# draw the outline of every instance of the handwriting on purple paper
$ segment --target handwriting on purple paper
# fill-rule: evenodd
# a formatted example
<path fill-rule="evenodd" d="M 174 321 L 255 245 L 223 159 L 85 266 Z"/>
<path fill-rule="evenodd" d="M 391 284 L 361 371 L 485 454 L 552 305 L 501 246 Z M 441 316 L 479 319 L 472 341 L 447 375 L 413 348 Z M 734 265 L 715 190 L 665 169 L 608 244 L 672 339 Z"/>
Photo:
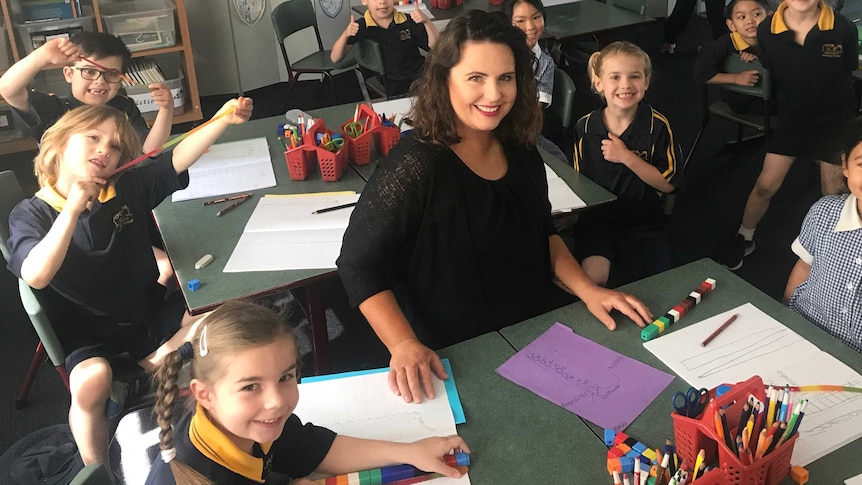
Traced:
<path fill-rule="evenodd" d="M 622 430 L 638 416 L 672 380 L 672 376 L 609 349 L 578 335 L 564 325 L 556 323 L 497 369 L 497 373 L 546 399 L 607 429 Z"/>

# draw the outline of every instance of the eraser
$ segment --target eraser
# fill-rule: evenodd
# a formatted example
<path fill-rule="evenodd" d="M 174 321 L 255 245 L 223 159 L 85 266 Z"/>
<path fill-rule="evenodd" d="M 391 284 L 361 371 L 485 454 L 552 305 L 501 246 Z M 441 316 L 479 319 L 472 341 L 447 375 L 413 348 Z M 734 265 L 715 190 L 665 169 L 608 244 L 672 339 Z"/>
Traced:
<path fill-rule="evenodd" d="M 194 291 L 198 290 L 201 286 L 201 282 L 197 279 L 192 279 L 188 281 L 187 286 L 190 291 Z"/>
<path fill-rule="evenodd" d="M 199 270 L 204 268 L 208 265 L 213 261 L 213 256 L 210 254 L 206 254 L 198 260 L 195 264 L 195 269 Z"/>

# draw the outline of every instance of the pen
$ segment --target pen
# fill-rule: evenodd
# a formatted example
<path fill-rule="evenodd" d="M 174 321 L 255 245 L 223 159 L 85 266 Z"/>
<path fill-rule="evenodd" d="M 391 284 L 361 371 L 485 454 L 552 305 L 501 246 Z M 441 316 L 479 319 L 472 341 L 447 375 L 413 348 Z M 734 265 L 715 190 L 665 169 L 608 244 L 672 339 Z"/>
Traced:
<path fill-rule="evenodd" d="M 313 214 L 319 214 L 333 211 L 352 207 L 356 206 L 357 202 L 351 202 L 353 203 L 344 204 L 326 208 L 316 210 L 311 213 Z"/>
<path fill-rule="evenodd" d="M 240 199 L 216 213 L 217 216 L 221 216 L 232 210 L 250 198 L 250 196 L 248 197 L 244 197 Z"/>
<path fill-rule="evenodd" d="M 729 319 L 709 335 L 701 344 L 702 347 L 704 347 L 731 324 L 738 316 L 738 314 L 733 314 Z"/>
<path fill-rule="evenodd" d="M 244 194 L 240 194 L 204 202 L 205 207 L 206 206 L 221 203 L 229 201 L 241 199 L 246 198 L 251 196 L 251 193 L 246 193 Z"/>

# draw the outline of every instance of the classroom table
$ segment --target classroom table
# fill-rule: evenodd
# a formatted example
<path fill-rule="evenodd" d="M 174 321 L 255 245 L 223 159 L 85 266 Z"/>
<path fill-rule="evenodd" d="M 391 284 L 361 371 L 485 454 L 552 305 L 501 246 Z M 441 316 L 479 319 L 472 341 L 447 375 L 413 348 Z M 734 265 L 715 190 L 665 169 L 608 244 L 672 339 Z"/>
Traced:
<path fill-rule="evenodd" d="M 716 280 L 716 290 L 705 298 L 670 331 L 702 320 L 749 302 L 858 372 L 862 372 L 862 359 L 859 354 L 826 333 L 717 263 L 709 259 L 702 259 L 619 288 L 638 297 L 658 316 L 674 306 L 708 277 Z M 590 314 L 582 301 L 502 329 L 501 333 L 517 350 L 525 347 L 554 323 L 560 322 L 574 329 L 576 333 L 627 356 L 669 373 L 674 374 L 664 363 L 643 347 L 639 327 L 620 314 L 616 314 L 617 329 L 612 333 Z M 688 384 L 677 376 L 658 397 L 625 431 L 630 436 L 654 448 L 664 444 L 665 439 L 673 436 L 673 425 L 670 417 L 673 392 L 688 389 Z M 808 465 L 812 484 L 843 484 L 844 479 L 862 473 L 862 440 L 858 440 Z M 598 438 L 604 431 L 594 424 L 588 423 Z M 782 484 L 794 484 L 788 477 Z"/>
<path fill-rule="evenodd" d="M 549 402 L 496 374 L 493 370 L 514 354 L 514 350 L 498 332 L 492 332 L 442 349 L 438 353 L 441 357 L 449 358 L 467 422 L 457 426 L 458 433 L 472 449 L 472 463 L 470 469 L 470 480 L 474 485 L 543 483 L 552 484 L 594 484 L 609 483 L 605 464 L 607 449 L 582 422 L 577 416 Z"/>
<path fill-rule="evenodd" d="M 323 372 L 327 370 L 325 310 L 319 280 L 335 275 L 335 268 L 229 273 L 222 272 L 260 197 L 266 194 L 292 194 L 350 190 L 360 192 L 366 182 L 353 170 L 346 170 L 338 182 L 323 182 L 317 169 L 305 181 L 292 181 L 289 177 L 282 147 L 276 137 L 276 126 L 284 121 L 284 116 L 276 116 L 229 127 L 219 139 L 219 143 L 265 136 L 269 145 L 277 186 L 254 191 L 251 199 L 219 218 L 215 214 L 221 206 L 204 206 L 201 199 L 173 203 L 169 197 L 154 210 L 155 217 L 189 311 L 193 315 L 209 311 L 229 299 L 254 297 L 288 289 L 303 288 L 307 294 L 306 303 L 314 350 L 315 372 Z M 194 270 L 194 264 L 205 254 L 214 255 L 214 261 L 202 270 Z M 201 288 L 192 292 L 186 285 L 191 278 L 201 280 Z"/>

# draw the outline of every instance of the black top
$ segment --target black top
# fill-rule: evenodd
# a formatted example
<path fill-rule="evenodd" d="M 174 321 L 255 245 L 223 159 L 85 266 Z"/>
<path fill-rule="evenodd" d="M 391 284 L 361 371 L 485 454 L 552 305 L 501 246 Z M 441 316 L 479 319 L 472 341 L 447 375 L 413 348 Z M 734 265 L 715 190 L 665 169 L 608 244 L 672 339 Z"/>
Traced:
<path fill-rule="evenodd" d="M 821 11 L 819 21 L 808 34 L 803 45 L 796 44 L 794 32 L 788 29 L 782 17 L 787 4 L 782 3 L 774 14 L 766 18 L 758 27 L 758 41 L 763 51 L 762 62 L 765 68 L 770 70 L 776 89 L 778 108 L 783 116 L 805 117 L 813 115 L 828 116 L 836 111 L 845 111 L 852 108 L 854 101 L 854 91 L 851 73 L 858 68 L 857 49 L 857 30 L 850 20 L 836 13 L 821 1 L 820 5 Z"/>
<path fill-rule="evenodd" d="M 122 322 L 148 302 L 149 294 L 158 277 L 158 270 L 148 236 L 148 224 L 152 210 L 168 195 L 188 185 L 188 172 L 177 175 L 172 163 L 172 152 L 168 151 L 160 155 L 148 165 L 125 172 L 115 183 L 115 194 L 93 201 L 92 209 L 83 211 L 77 220 L 66 256 L 59 270 L 43 293 L 48 293 L 47 299 L 65 308 L 52 308 L 54 315 L 64 310 L 76 314 L 82 312 L 101 317 L 108 323 Z M 8 265 L 10 271 L 20 278 L 22 264 L 34 246 L 44 238 L 59 215 L 66 200 L 48 186 L 40 190 L 35 197 L 20 202 L 11 212 L 9 220 L 10 232 L 9 246 L 11 254 Z M 84 325 L 93 323 L 66 318 L 62 327 L 64 332 L 73 332 L 76 324 Z"/>
<path fill-rule="evenodd" d="M 288 475 L 288 481 L 307 476 L 317 468 L 330 450 L 336 435 L 330 430 L 307 423 L 304 426 L 296 415 L 291 415 L 286 422 L 281 436 L 272 445 L 268 452 L 264 453 L 260 445 L 255 444 L 253 457 L 259 459 L 258 465 L 262 470 L 260 480 L 252 480 L 205 456 L 191 441 L 189 431 L 192 413 L 189 413 L 174 426 L 173 441 L 177 453 L 176 459 L 186 464 L 206 477 L 216 485 L 247 485 L 268 483 L 270 471 Z M 145 485 L 175 485 L 175 480 L 169 465 L 162 460 L 161 456 L 157 456 L 150 469 Z M 219 433 L 212 433 L 216 436 L 203 436 L 205 440 L 223 441 L 228 439 Z"/>
<path fill-rule="evenodd" d="M 356 21 L 359 25 L 359 30 L 356 35 L 347 39 L 347 44 L 354 44 L 365 38 L 375 40 L 381 44 L 384 63 L 387 77 L 395 80 L 412 80 L 418 77 L 424 63 L 424 57 L 420 54 L 419 49 L 430 50 L 427 32 L 424 25 L 415 23 L 410 16 L 396 11 L 393 21 L 384 29 L 376 24 L 367 10 L 365 15 Z"/>
<path fill-rule="evenodd" d="M 730 54 L 746 52 L 761 57 L 761 47 L 748 44 L 739 34 L 734 32 L 723 35 L 717 39 L 704 45 L 697 55 L 694 66 L 694 77 L 697 83 L 706 83 L 716 75 L 723 72 L 725 61 Z M 759 98 L 728 90 L 723 88 L 720 92 L 722 99 L 735 111 L 742 113 L 750 111 L 750 105 Z"/>
<path fill-rule="evenodd" d="M 555 232 L 550 213 L 547 184 L 542 158 L 535 148 L 505 146 L 509 170 L 500 180 L 492 181 L 478 177 L 450 148 L 424 143 L 409 135 L 382 161 L 363 191 L 345 234 L 337 266 L 351 302 L 355 306 L 383 290 L 392 289 L 420 340 L 431 348 L 437 348 L 513 324 L 547 310 L 547 300 L 552 293 L 549 239 Z"/>
<path fill-rule="evenodd" d="M 45 131 L 67 112 L 85 104 L 72 96 L 60 97 L 52 93 L 47 93 L 32 89 L 29 93 L 29 106 L 27 111 L 15 110 L 27 128 L 27 134 L 39 141 Z M 132 99 L 119 93 L 106 104 L 119 110 L 125 114 L 143 142 L 149 132 L 149 129 L 141 113 Z"/>

